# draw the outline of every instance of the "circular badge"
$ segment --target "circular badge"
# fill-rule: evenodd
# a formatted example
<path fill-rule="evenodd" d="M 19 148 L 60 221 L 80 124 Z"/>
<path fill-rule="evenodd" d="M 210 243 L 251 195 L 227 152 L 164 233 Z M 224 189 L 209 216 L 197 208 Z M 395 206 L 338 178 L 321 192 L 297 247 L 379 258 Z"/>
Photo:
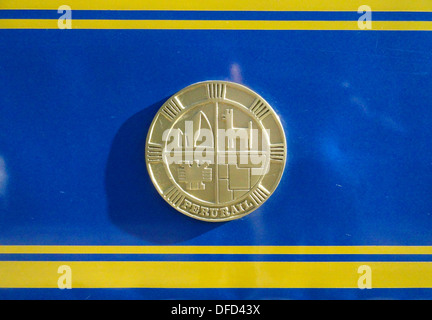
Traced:
<path fill-rule="evenodd" d="M 267 102 L 259 95 L 245 86 L 225 81 L 207 81 L 191 85 L 172 96 L 161 108 L 156 115 L 149 129 L 146 146 L 146 163 L 151 179 L 161 196 L 175 209 L 192 218 L 212 222 L 218 222 L 238 219 L 252 212 L 262 205 L 276 189 L 284 170 L 286 158 L 286 141 L 283 129 L 278 116 Z"/>

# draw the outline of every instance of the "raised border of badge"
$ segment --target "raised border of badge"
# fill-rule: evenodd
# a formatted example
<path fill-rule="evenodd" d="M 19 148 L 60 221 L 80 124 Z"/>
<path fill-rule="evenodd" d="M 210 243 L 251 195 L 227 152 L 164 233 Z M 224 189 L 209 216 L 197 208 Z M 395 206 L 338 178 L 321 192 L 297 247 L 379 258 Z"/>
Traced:
<path fill-rule="evenodd" d="M 227 81 L 206 81 L 193 84 L 176 93 L 165 102 L 159 110 L 154 118 L 147 135 L 145 155 L 147 168 L 151 179 L 158 192 L 164 199 L 168 203 L 178 211 L 192 218 L 209 222 L 223 222 L 241 218 L 256 210 L 270 197 L 277 187 L 284 171 L 287 154 L 287 145 L 283 128 L 278 116 L 269 104 L 259 95 L 247 87 L 240 84 Z M 209 203 L 193 196 L 184 191 L 166 170 L 162 170 L 162 166 L 166 167 L 163 155 L 165 144 L 162 138 L 162 130 L 171 127 L 192 107 L 208 102 L 209 101 L 238 105 L 265 128 L 277 131 L 269 136 L 270 143 L 269 150 L 269 170 L 249 192 L 227 204 L 219 204 Z"/>

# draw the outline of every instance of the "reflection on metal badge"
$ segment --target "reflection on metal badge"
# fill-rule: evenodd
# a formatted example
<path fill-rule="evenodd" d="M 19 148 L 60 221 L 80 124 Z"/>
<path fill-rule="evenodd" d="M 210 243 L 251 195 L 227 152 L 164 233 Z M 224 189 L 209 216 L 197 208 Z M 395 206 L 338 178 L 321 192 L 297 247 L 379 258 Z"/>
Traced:
<path fill-rule="evenodd" d="M 207 81 L 191 85 L 171 97 L 159 110 L 152 123 L 148 134 L 146 148 L 146 161 L 149 174 L 157 190 L 170 205 L 187 216 L 201 220 L 215 222 L 238 219 L 250 213 L 263 204 L 276 189 L 284 170 L 286 158 L 286 141 L 283 129 L 278 116 L 265 100 L 247 87 L 227 81 Z"/>

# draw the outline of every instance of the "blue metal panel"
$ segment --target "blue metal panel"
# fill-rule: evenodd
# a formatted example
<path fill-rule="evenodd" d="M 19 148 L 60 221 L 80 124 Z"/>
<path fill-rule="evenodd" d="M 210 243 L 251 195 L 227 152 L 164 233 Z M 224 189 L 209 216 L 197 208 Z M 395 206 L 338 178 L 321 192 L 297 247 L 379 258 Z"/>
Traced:
<path fill-rule="evenodd" d="M 0 244 L 7 245 L 375 245 L 430 245 L 432 241 L 432 32 L 282 31 L 178 31 L 120 30 L 0 30 Z M 147 130 L 157 110 L 168 97 L 189 84 L 209 79 L 241 82 L 262 95 L 280 116 L 287 134 L 289 160 L 280 185 L 273 196 L 259 209 L 242 219 L 220 224 L 211 224 L 191 219 L 173 210 L 155 191 L 145 169 L 144 147 Z M 369 298 L 376 297 L 423 298 L 432 296 L 429 290 L 381 290 L 365 293 L 347 290 L 222 290 L 220 295 L 210 290 L 141 290 L 89 290 L 97 297 L 166 298 L 170 297 L 199 298 L 330 298 L 334 297 Z M 84 297 L 88 290 L 66 293 L 42 290 L 47 297 Z M 0 297 L 34 297 L 34 291 L 0 290 Z"/>

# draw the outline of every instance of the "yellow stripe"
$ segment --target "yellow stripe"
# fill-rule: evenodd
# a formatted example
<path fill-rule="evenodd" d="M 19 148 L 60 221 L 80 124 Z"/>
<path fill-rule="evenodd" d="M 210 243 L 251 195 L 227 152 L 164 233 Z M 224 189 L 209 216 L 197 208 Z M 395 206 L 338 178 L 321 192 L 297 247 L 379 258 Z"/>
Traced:
<path fill-rule="evenodd" d="M 211 30 L 352 30 L 359 31 L 357 21 L 248 21 L 184 20 L 72 20 L 72 29 L 158 29 Z M 378 31 L 432 31 L 432 21 L 373 21 L 373 30 Z M 0 29 L 58 29 L 58 20 L 44 19 L 0 19 Z"/>
<path fill-rule="evenodd" d="M 372 270 L 372 288 L 432 288 L 432 263 L 428 262 L 0 262 L 0 288 L 57 288 L 59 279 L 58 268 L 62 265 L 69 265 L 72 271 L 72 288 L 79 288 L 356 288 L 359 279 L 358 268 L 362 265 L 369 265 Z"/>
<path fill-rule="evenodd" d="M 223 11 L 357 11 L 358 7 L 366 4 L 376 11 L 432 11 L 432 2 L 428 0 L 370 0 L 366 2 L 363 0 L 335 0 L 331 1 L 317 0 L 269 0 L 265 1 L 259 0 L 187 0 L 183 1 L 179 0 L 109 0 L 70 0 L 66 2 L 63 0 L 4 0 L 0 2 L 0 9 L 56 9 L 60 6 L 66 4 L 76 10 L 200 10 Z"/>
<path fill-rule="evenodd" d="M 387 255 L 391 254 L 396 255 L 428 255 L 432 254 L 432 246 L 0 246 L 0 254 L 277 254 L 275 255 L 284 254 L 288 255 L 301 254 L 307 255 L 318 254 L 345 254 L 350 255 L 369 254 L 373 255 L 380 254 Z"/>

